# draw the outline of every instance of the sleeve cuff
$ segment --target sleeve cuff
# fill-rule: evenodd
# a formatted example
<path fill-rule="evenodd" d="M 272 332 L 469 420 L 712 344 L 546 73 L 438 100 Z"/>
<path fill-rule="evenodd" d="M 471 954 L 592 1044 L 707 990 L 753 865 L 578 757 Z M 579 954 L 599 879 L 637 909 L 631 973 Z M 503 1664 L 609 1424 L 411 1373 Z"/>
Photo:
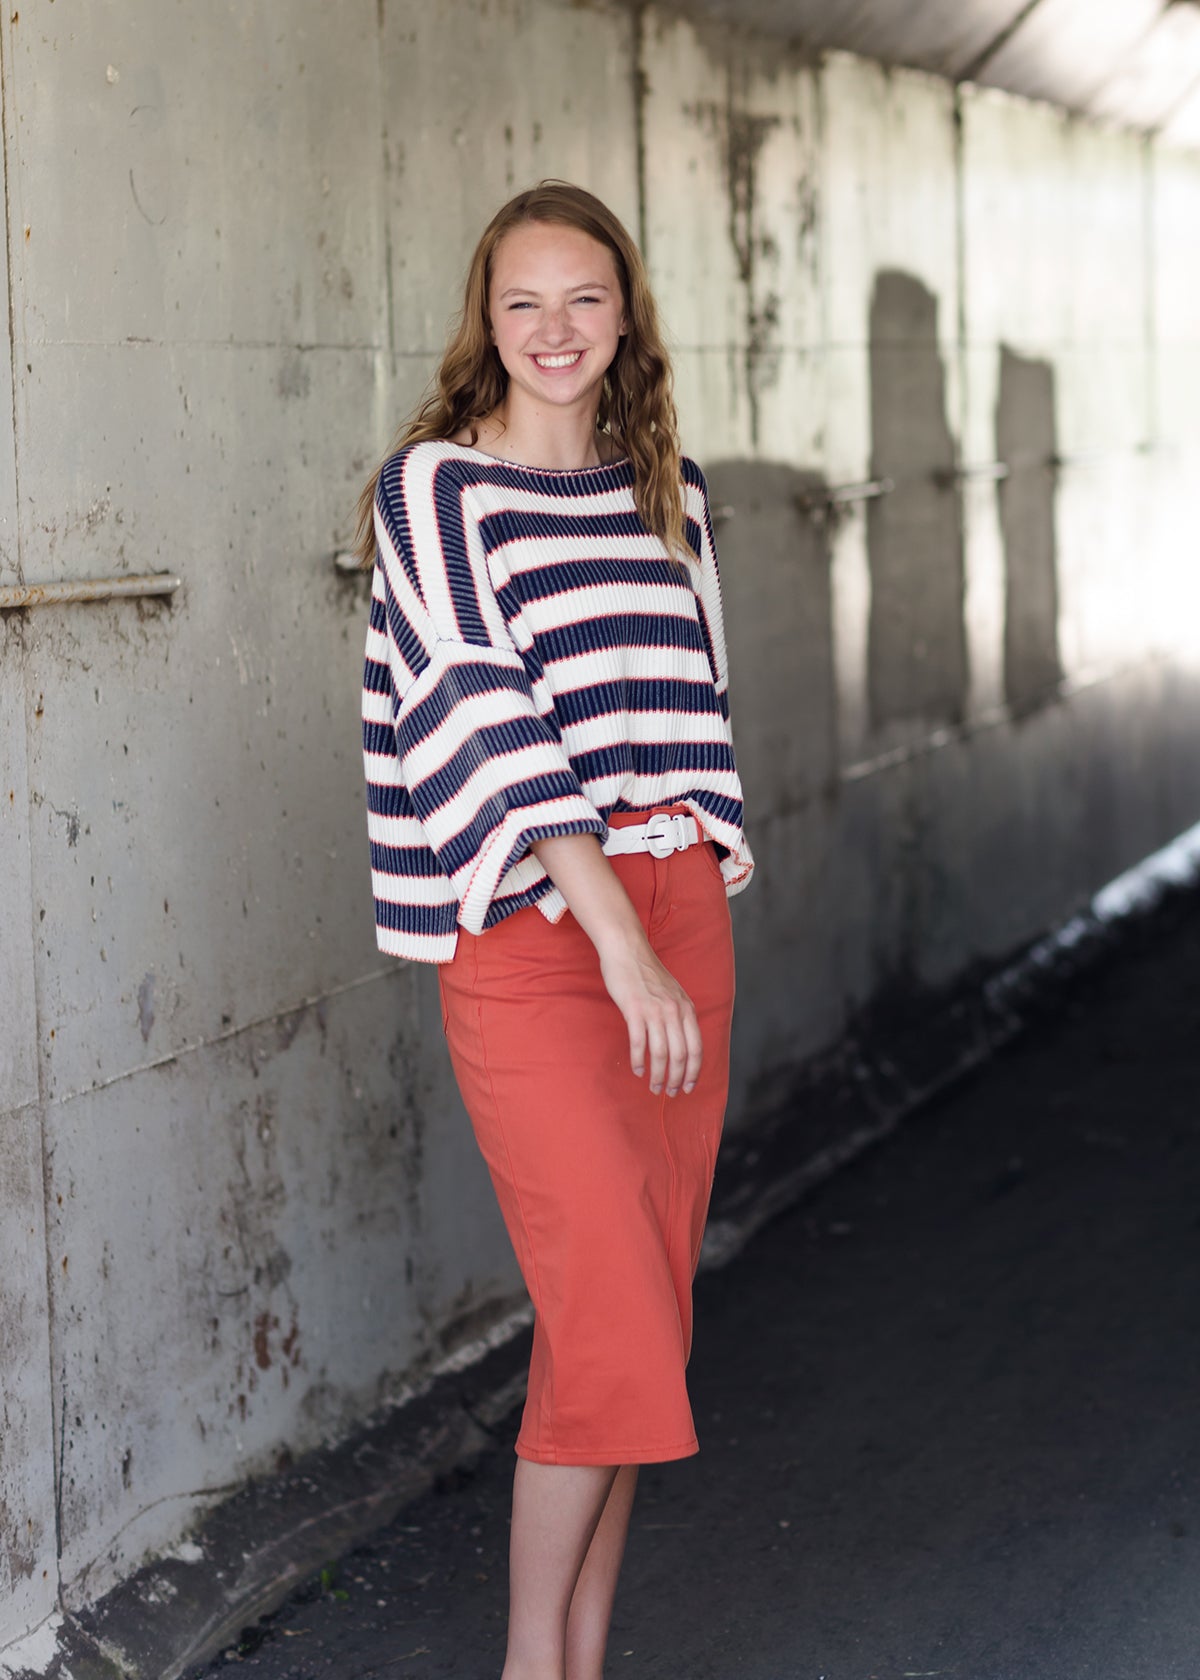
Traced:
<path fill-rule="evenodd" d="M 481 934 L 486 915 L 502 879 L 527 851 L 531 840 L 575 833 L 595 833 L 602 841 L 607 833 L 607 824 L 582 795 L 561 801 L 551 817 L 543 808 L 539 811 L 518 808 L 509 812 L 475 859 L 474 869 L 461 897 L 458 922 L 469 933 Z M 557 887 L 538 902 L 551 921 L 557 922 L 567 907 Z M 519 884 L 530 885 L 547 874 L 535 858 L 530 857 L 530 879 Z"/>

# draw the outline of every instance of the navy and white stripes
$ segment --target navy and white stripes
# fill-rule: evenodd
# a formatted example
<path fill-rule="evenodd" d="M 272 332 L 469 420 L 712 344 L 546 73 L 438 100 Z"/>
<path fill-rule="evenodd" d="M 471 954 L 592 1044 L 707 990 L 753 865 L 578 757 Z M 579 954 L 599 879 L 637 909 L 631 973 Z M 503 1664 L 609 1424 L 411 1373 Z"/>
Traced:
<path fill-rule="evenodd" d="M 378 946 L 400 957 L 443 963 L 454 955 L 459 926 L 475 934 L 532 903 L 555 923 L 567 906 L 528 844 L 551 834 L 594 833 L 603 840 L 611 812 L 685 802 L 724 854 L 721 867 L 730 896 L 745 887 L 755 864 L 742 832 L 742 797 L 730 732 L 721 594 L 704 478 L 694 461 L 683 459 L 686 528 L 700 556 L 678 565 L 646 530 L 633 504 L 633 466 L 627 461 L 590 469 L 550 471 L 508 464 L 459 445 L 440 441 L 410 445 L 389 459 L 381 472 L 375 503 L 376 559 L 363 691 L 363 739 Z"/>

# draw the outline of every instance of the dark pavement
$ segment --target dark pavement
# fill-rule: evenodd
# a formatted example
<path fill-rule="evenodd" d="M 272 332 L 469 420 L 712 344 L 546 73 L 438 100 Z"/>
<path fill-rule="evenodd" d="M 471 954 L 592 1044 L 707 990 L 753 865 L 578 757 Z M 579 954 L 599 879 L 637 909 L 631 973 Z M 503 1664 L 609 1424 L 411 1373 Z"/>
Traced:
<path fill-rule="evenodd" d="M 763 1233 L 724 1271 L 700 1279 L 691 1386 L 702 1448 L 699 1458 L 643 1471 L 610 1651 L 609 1674 L 622 1680 L 896 1680 L 1200 1680 L 1200 904 L 1173 905 L 1073 989 L 1068 1006 Z M 410 1506 L 392 1528 L 309 1584 L 208 1674 L 237 1669 L 260 1680 L 497 1678 L 503 1653 L 506 1524 L 515 1416 L 499 1448 L 472 1474 Z"/>

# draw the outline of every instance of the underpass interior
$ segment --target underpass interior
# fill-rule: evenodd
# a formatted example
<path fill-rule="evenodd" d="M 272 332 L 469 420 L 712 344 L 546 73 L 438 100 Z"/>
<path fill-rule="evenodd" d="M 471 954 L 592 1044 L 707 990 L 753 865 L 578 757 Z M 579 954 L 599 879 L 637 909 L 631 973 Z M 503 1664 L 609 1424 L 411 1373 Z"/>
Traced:
<path fill-rule="evenodd" d="M 581 181 L 637 231 L 670 337 L 684 444 L 709 476 L 725 599 L 734 735 L 758 874 L 733 906 L 739 985 L 722 1200 L 724 1257 L 792 1194 L 897 1133 L 708 1279 L 713 1351 L 733 1346 L 738 1292 L 754 1302 L 773 1419 L 744 1425 L 763 1451 L 754 1485 L 723 1449 L 721 1523 L 752 1485 L 796 1492 L 786 1545 L 835 1520 L 839 1454 L 855 1458 L 860 1516 L 876 1461 L 836 1413 L 865 1384 L 869 1442 L 897 1389 L 910 1407 L 881 1483 L 890 1533 L 938 1442 L 910 1410 L 951 1319 L 1000 1386 L 944 1390 L 996 1409 L 1005 1449 L 979 1458 L 966 1420 L 947 1465 L 983 1478 L 1009 1539 L 975 1581 L 1027 1591 L 1037 1467 L 1002 1372 L 1051 1339 L 1020 1251 L 1043 1255 L 1061 1325 L 1086 1289 L 1089 1178 L 1120 1235 L 1095 1286 L 1128 1328 L 1148 1298 L 1165 1347 L 1185 1347 L 1191 1248 L 1176 1198 L 1194 1181 L 1190 1044 L 1196 945 L 1183 909 L 1110 972 L 1051 1035 L 984 1067 L 1004 1031 L 992 1001 L 1027 953 L 1103 946 L 1096 893 L 1200 822 L 1200 605 L 1193 501 L 1200 460 L 1200 6 L 1043 0 L 628 5 L 616 0 L 356 0 L 165 9 L 130 0 L 74 12 L 37 0 L 0 21 L 7 237 L 5 400 L 0 402 L 0 1194 L 6 1249 L 0 1276 L 0 1674 L 195 1673 L 322 1562 L 330 1499 L 315 1466 L 386 1426 L 400 1439 L 413 1402 L 525 1333 L 528 1305 L 447 1063 L 432 972 L 374 951 L 357 714 L 368 584 L 344 564 L 358 490 L 433 372 L 473 240 L 502 199 L 545 174 Z M 719 1642 L 688 1674 L 808 1674 L 805 1628 L 826 1627 L 844 1672 L 1041 1673 L 1097 1673 L 1117 1602 L 1040 1671 L 1037 1627 L 974 1645 L 951 1624 L 984 1611 L 950 1582 L 932 1643 L 851 1533 L 839 1526 L 823 1575 L 745 1538 L 779 1593 L 758 1649 L 728 1587 Z M 1077 1580 L 1104 1581 L 1146 1490 L 1145 1599 L 1120 1624 L 1165 1629 L 1108 1673 L 1171 1677 L 1194 1630 L 1175 1601 L 1193 1518 L 1168 1469 L 1177 1416 L 1133 1439 L 1170 1378 L 1136 1339 L 1105 1425 L 1083 1424 L 1058 1489 L 1102 1487 L 1123 1440 L 1139 1451 Z M 987 1185 L 1035 1158 L 1058 1224 L 998 1191 L 995 1251 L 971 1248 Z M 282 1516 L 219 1566 L 212 1532 L 253 1488 L 276 1489 Z M 825 1419 L 824 1479 L 786 1481 L 783 1435 Z M 458 1413 L 412 1470 L 414 1489 L 481 1444 Z M 904 1529 L 905 1583 L 947 1565 L 933 1519 Z M 1101 1360 L 1101 1318 L 1080 1325 L 1072 1372 Z M 821 1388 L 797 1327 L 815 1334 L 843 1384 Z M 886 1333 L 902 1294 L 919 1313 L 907 1348 Z M 408 1673 L 468 1672 L 443 1643 Z M 862 1250 L 830 1227 L 868 1231 L 874 1198 L 892 1208 Z M 340 1534 L 347 1545 L 380 1510 L 364 1493 Z M 668 1497 L 703 1529 L 701 1481 Z M 1086 1610 L 1056 1575 L 1062 1628 Z M 1116 1105 L 1089 1142 L 1091 1101 Z M 1044 1544 L 1068 1546 L 1062 1506 Z M 1038 1396 L 1071 1376 L 1043 1365 Z"/>

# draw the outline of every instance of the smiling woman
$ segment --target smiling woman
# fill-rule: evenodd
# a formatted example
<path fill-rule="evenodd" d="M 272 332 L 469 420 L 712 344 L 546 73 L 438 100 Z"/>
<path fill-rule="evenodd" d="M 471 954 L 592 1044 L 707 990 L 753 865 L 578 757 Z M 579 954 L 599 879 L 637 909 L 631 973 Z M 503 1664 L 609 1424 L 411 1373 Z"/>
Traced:
<path fill-rule="evenodd" d="M 568 183 L 549 180 L 507 202 L 486 227 L 469 265 L 463 304 L 436 377 L 435 388 L 397 437 L 393 450 L 425 440 L 454 439 L 516 464 L 574 468 L 627 456 L 633 467 L 633 499 L 641 519 L 672 556 L 688 550 L 680 501 L 680 457 L 670 367 L 640 252 L 621 223 L 599 199 Z M 588 350 L 577 380 L 569 379 L 558 398 L 548 376 L 535 386 L 534 363 L 521 363 L 522 332 L 530 333 L 524 347 L 554 356 Z M 378 474 L 368 482 L 359 501 L 356 550 L 365 566 L 375 558 L 374 508 Z M 512 391 L 514 364 L 523 376 Z M 543 410 L 548 404 L 556 411 L 552 421 Z M 550 265 L 536 275 L 529 265 Z M 565 327 L 576 336 L 559 337 Z"/>
<path fill-rule="evenodd" d="M 362 549 L 376 561 L 364 683 L 363 736 L 378 944 L 391 954 L 437 963 L 443 1022 L 454 1071 L 535 1309 L 534 1340 L 514 1485 L 506 1680 L 599 1680 L 638 1468 L 698 1451 L 684 1377 L 691 1344 L 691 1294 L 726 1104 L 735 971 L 728 901 L 751 877 L 730 721 L 720 582 L 704 475 L 679 449 L 667 360 L 639 253 L 611 211 L 584 190 L 550 181 L 506 204 L 485 231 L 470 266 L 463 309 L 431 395 L 364 492 Z"/>

